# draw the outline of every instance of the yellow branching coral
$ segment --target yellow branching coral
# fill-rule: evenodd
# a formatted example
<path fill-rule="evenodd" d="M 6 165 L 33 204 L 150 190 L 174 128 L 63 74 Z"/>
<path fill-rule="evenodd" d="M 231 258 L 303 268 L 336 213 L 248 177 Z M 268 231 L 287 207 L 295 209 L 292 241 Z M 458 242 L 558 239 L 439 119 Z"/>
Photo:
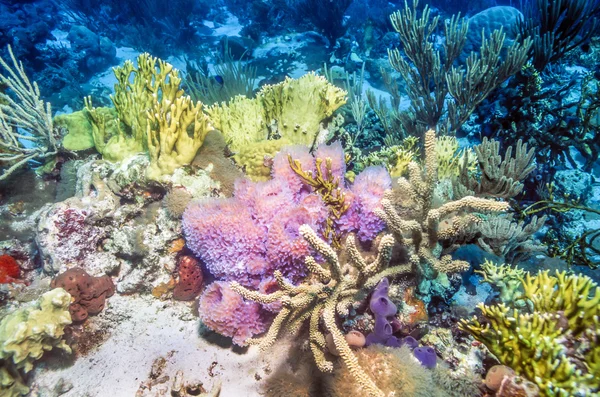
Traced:
<path fill-rule="evenodd" d="M 512 368 L 518 374 L 537 384 L 544 396 L 571 396 L 576 395 L 597 396 L 600 391 L 600 384 L 598 380 L 600 365 L 600 288 L 589 277 L 581 275 L 568 275 L 564 272 L 556 272 L 556 276 L 551 276 L 547 270 L 534 276 L 528 273 L 521 281 L 524 293 L 516 299 L 526 302 L 523 309 L 512 308 L 504 304 L 494 306 L 478 305 L 486 321 L 482 323 L 475 317 L 468 320 L 461 320 L 459 327 L 486 345 L 489 350 L 504 364 Z"/>
<path fill-rule="evenodd" d="M 358 251 L 353 235 L 348 237 L 344 248 L 349 259 L 348 263 L 343 266 L 335 250 L 324 241 L 317 236 L 316 232 L 307 225 L 302 225 L 299 233 L 326 261 L 327 265 L 320 264 L 311 256 L 306 257 L 305 262 L 311 275 L 302 284 L 295 286 L 285 281 L 280 272 L 276 271 L 274 275 L 281 289 L 271 294 L 264 294 L 244 288 L 237 282 L 231 282 L 231 288 L 246 299 L 265 304 L 280 301 L 283 306 L 264 337 L 247 341 L 252 344 L 259 344 L 263 351 L 273 345 L 280 332 L 284 329 L 292 333 L 296 333 L 305 322 L 309 321 L 309 343 L 318 368 L 324 372 L 333 372 L 334 365 L 327 359 L 325 334 L 323 328 L 332 335 L 335 346 L 341 358 L 353 377 L 370 396 L 384 396 L 373 381 L 360 366 L 357 359 L 337 324 L 336 314 L 347 315 L 349 306 L 356 300 L 363 298 L 383 277 L 408 273 L 411 269 L 410 265 L 404 265 L 389 267 L 394 240 L 389 234 L 380 239 L 378 256 L 369 264 Z"/>
<path fill-rule="evenodd" d="M 115 93 L 111 98 L 115 109 L 94 108 L 89 97 L 85 99 L 85 110 L 90 121 L 93 140 L 96 148 L 107 161 L 120 161 L 137 153 L 148 152 L 150 159 L 147 175 L 149 179 L 160 181 L 163 175 L 171 174 L 177 168 L 191 163 L 198 150 L 202 146 L 205 136 L 212 128 L 207 115 L 203 113 L 203 106 L 201 102 L 193 103 L 180 87 L 181 81 L 178 70 L 167 62 L 144 53 L 137 58 L 137 69 L 131 61 L 126 61 L 123 66 L 112 69 L 116 77 Z"/>
<path fill-rule="evenodd" d="M 156 102 L 152 110 L 148 112 L 147 135 L 147 144 L 150 157 L 150 165 L 147 171 L 147 178 L 159 181 L 163 175 L 170 175 L 179 167 L 190 164 L 194 158 L 198 150 L 202 145 L 208 132 L 212 129 L 208 117 L 202 111 L 203 103 L 197 102 L 194 106 L 190 96 L 176 98 L 174 102 L 164 97 L 160 102 Z"/>
<path fill-rule="evenodd" d="M 522 277 L 525 275 L 525 271 L 519 268 L 504 264 L 497 264 L 488 260 L 486 260 L 481 266 L 481 270 L 476 270 L 475 273 L 480 273 L 483 277 L 482 282 L 486 282 L 494 286 L 499 292 L 499 297 L 500 301 L 507 304 L 514 303 L 517 296 L 520 292 L 521 282 Z"/>
<path fill-rule="evenodd" d="M 437 146 L 436 133 L 430 129 L 425 135 L 425 145 L 424 168 L 413 162 L 408 166 L 408 178 L 399 178 L 396 188 L 385 193 L 381 210 L 376 210 L 377 215 L 381 217 L 395 234 L 397 239 L 405 246 L 413 263 L 418 264 L 422 262 L 430 264 L 436 270 L 447 273 L 466 270 L 469 266 L 468 262 L 453 259 L 448 255 L 443 255 L 439 260 L 440 241 L 452 241 L 468 233 L 471 226 L 480 220 L 472 213 L 496 213 L 505 211 L 509 208 L 507 203 L 469 196 L 443 204 L 433 209 L 434 189 L 438 181 L 437 171 L 438 163 L 436 150 Z"/>
<path fill-rule="evenodd" d="M 121 66 L 113 69 L 117 82 L 115 86 L 115 94 L 111 96 L 116 112 L 117 117 L 116 121 L 110 117 L 110 113 L 93 107 L 90 98 L 86 98 L 85 108 L 93 125 L 93 138 L 97 149 L 108 161 L 120 161 L 133 155 L 147 150 L 148 113 L 154 108 L 159 107 L 161 102 L 166 101 L 173 103 L 184 94 L 180 87 L 179 71 L 170 64 L 147 53 L 138 55 L 137 61 L 138 67 L 128 60 Z"/>
<path fill-rule="evenodd" d="M 289 164 L 292 170 L 304 183 L 313 188 L 316 193 L 320 195 L 323 201 L 329 210 L 329 214 L 324 232 L 325 240 L 332 241 L 332 245 L 336 248 L 341 248 L 340 236 L 336 232 L 334 226 L 335 221 L 348 209 L 349 205 L 345 200 L 345 194 L 339 186 L 341 181 L 335 177 L 332 171 L 332 162 L 331 158 L 325 158 L 325 169 L 323 169 L 323 158 L 316 158 L 315 163 L 316 169 L 315 173 L 303 171 L 300 160 L 295 160 L 288 153 L 288 158 Z"/>

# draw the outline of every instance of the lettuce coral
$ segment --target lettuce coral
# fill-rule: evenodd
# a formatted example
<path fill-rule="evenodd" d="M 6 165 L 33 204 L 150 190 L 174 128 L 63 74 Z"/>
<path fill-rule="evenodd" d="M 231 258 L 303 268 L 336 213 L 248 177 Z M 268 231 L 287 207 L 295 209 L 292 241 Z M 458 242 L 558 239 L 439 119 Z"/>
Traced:
<path fill-rule="evenodd" d="M 4 317 L 0 323 L 0 396 L 18 396 L 25 395 L 30 391 L 23 381 L 23 375 L 29 372 L 33 368 L 35 361 L 39 360 L 45 352 L 57 348 L 70 352 L 70 348 L 63 339 L 65 325 L 71 324 L 71 317 L 68 311 L 71 297 L 65 290 L 58 288 L 45 293 L 39 299 L 33 306 L 18 309 Z"/>

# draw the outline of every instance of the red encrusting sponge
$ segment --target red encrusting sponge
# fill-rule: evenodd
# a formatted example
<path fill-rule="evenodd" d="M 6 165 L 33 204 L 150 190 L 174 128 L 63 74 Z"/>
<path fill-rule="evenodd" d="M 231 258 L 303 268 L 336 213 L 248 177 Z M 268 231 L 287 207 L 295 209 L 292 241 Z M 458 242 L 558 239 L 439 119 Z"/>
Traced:
<path fill-rule="evenodd" d="M 9 255 L 0 255 L 0 283 L 3 284 L 15 282 L 20 276 L 20 268 L 18 264 L 14 258 Z"/>

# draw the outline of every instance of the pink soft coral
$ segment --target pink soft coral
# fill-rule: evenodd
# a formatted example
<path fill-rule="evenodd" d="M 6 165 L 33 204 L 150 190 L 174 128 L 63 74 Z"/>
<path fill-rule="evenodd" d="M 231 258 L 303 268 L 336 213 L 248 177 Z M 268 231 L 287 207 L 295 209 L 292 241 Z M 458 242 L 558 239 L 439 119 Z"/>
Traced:
<path fill-rule="evenodd" d="M 232 338 L 233 343 L 243 346 L 248 338 L 266 331 L 268 324 L 272 317 L 267 312 L 262 309 L 258 303 L 245 301 L 239 294 L 231 290 L 227 282 L 217 281 L 209 285 L 203 293 L 199 301 L 199 314 L 202 321 L 208 328 L 222 335 Z"/>
<path fill-rule="evenodd" d="M 384 167 L 378 166 L 372 166 L 367 168 L 356 177 L 354 182 L 346 196 L 346 200 L 350 203 L 348 210 L 341 216 L 337 223 L 340 230 L 345 233 L 355 233 L 360 241 L 364 242 L 372 240 L 384 229 L 385 224 L 374 212 L 375 209 L 380 208 L 380 202 L 383 196 L 384 191 L 391 188 L 392 181 L 390 175 Z"/>
<path fill-rule="evenodd" d="M 184 214 L 182 223 L 188 247 L 201 259 L 205 262 L 208 270 L 217 278 L 227 280 L 236 280 L 245 285 L 251 285 L 259 283 L 266 267 L 265 253 L 266 229 L 255 222 L 248 207 L 234 198 L 227 199 L 208 199 L 199 201 L 189 205 Z"/>

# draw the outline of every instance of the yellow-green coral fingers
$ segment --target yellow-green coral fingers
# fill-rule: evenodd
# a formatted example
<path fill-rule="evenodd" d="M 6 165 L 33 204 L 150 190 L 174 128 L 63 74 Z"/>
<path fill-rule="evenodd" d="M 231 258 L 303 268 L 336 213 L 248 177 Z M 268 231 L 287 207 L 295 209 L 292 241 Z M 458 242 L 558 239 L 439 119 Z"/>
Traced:
<path fill-rule="evenodd" d="M 353 235 L 349 235 L 346 240 L 346 250 L 352 263 L 360 272 L 364 272 L 367 266 L 367 265 L 364 259 L 361 255 L 356 246 L 355 239 Z"/>
<path fill-rule="evenodd" d="M 333 372 L 333 363 L 327 359 L 324 353 L 318 345 L 314 342 L 310 342 L 310 347 L 317 367 L 320 371 L 325 373 L 329 373 Z"/>
<path fill-rule="evenodd" d="M 269 294 L 263 294 L 259 292 L 248 289 L 242 286 L 238 282 L 234 281 L 230 283 L 231 289 L 240 295 L 245 299 L 254 301 L 263 304 L 267 304 L 275 302 L 280 300 L 286 294 L 282 291 L 277 291 L 273 293 Z"/>
<path fill-rule="evenodd" d="M 320 238 L 319 238 L 317 234 L 310 226 L 305 224 L 300 226 L 299 232 L 306 241 L 318 252 L 325 257 L 327 263 L 331 266 L 333 271 L 338 272 L 336 273 L 341 274 L 341 269 L 339 264 L 338 257 L 334 249 L 324 241 Z"/>
<path fill-rule="evenodd" d="M 375 287 L 383 277 L 392 277 L 401 275 L 406 274 L 410 274 L 412 270 L 412 264 L 405 264 L 391 267 L 384 270 L 366 280 L 363 286 L 363 290 L 369 290 Z"/>
<path fill-rule="evenodd" d="M 335 346 L 338 351 L 341 358 L 348 369 L 359 385 L 365 389 L 369 396 L 380 397 L 384 397 L 383 393 L 366 373 L 361 368 L 356 357 L 347 342 L 345 337 L 339 329 L 338 329 L 335 318 L 335 299 L 330 298 L 324 308 L 323 317 L 327 330 L 331 333 Z"/>
<path fill-rule="evenodd" d="M 329 270 L 325 269 L 319 264 L 316 261 L 312 256 L 307 256 L 305 259 L 305 263 L 309 272 L 314 274 L 318 277 L 320 281 L 324 282 L 328 282 L 331 277 L 331 273 Z"/>
<path fill-rule="evenodd" d="M 283 307 L 274 320 L 269 329 L 267 333 L 262 339 L 260 345 L 261 351 L 265 351 L 269 349 L 275 342 L 284 323 L 287 319 L 290 313 L 290 309 Z"/>
<path fill-rule="evenodd" d="M 394 246 L 395 240 L 391 235 L 385 235 L 381 240 L 378 249 L 378 254 L 375 260 L 366 268 L 365 273 L 366 276 L 370 276 L 383 269 L 388 265 L 391 259 L 393 246 Z"/>

